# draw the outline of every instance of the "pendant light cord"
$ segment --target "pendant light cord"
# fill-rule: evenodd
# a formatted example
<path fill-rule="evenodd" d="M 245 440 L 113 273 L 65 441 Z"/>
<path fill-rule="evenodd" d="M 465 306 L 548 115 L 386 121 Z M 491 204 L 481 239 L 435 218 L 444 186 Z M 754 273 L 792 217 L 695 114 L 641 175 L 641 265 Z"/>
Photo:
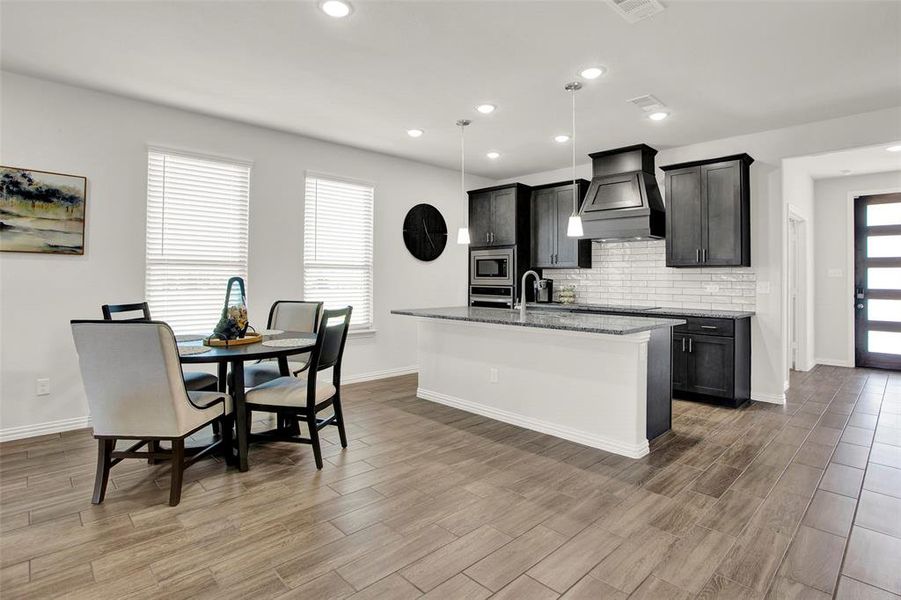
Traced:
<path fill-rule="evenodd" d="M 464 136 L 465 126 L 461 121 L 460 125 L 461 139 L 461 200 L 463 204 L 463 222 L 465 227 L 468 227 L 468 209 L 465 188 L 465 134 Z"/>
<path fill-rule="evenodd" d="M 573 86 L 571 91 L 572 103 L 572 127 L 571 131 L 572 163 L 573 202 L 573 215 L 578 215 L 578 194 L 576 184 L 576 139 L 575 116 L 575 96 L 577 88 Z"/>

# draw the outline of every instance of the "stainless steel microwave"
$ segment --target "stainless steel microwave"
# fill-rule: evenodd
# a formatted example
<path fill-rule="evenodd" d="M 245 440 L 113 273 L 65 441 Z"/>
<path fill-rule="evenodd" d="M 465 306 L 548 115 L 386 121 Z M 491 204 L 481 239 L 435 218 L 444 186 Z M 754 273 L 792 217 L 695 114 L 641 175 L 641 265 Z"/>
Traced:
<path fill-rule="evenodd" d="M 513 248 L 500 248 L 498 249 L 472 250 L 470 254 L 470 285 L 482 285 L 515 286 L 515 261 Z"/>

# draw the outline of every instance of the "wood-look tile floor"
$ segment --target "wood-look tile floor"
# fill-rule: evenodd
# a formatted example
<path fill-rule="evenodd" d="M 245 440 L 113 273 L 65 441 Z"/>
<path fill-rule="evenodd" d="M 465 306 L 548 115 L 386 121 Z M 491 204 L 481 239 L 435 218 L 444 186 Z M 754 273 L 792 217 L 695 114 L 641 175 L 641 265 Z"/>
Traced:
<path fill-rule="evenodd" d="M 317 473 L 309 446 L 276 445 L 252 447 L 250 472 L 240 473 L 211 458 L 188 469 L 181 505 L 167 506 L 167 468 L 130 460 L 114 468 L 106 503 L 90 505 L 96 445 L 87 430 L 0 444 L 0 594 L 4 598 L 387 598 L 633 599 L 736 598 L 900 598 L 901 587 L 901 373 L 822 367 L 793 375 L 786 406 L 754 403 L 736 410 L 683 401 L 674 402 L 674 426 L 642 460 L 631 460 L 417 399 L 414 376 L 345 387 L 350 448 L 342 452 L 334 429 L 327 432 L 325 469 Z"/>

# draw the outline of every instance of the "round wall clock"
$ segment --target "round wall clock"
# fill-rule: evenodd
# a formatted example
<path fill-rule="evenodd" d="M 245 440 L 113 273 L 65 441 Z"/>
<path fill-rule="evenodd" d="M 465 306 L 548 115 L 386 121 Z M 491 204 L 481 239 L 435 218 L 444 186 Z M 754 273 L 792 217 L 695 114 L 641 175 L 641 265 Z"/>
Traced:
<path fill-rule="evenodd" d="M 413 256 L 422 261 L 432 261 L 442 254 L 447 242 L 447 228 L 445 220 L 438 209 L 431 205 L 422 203 L 415 206 L 408 211 L 403 226 L 403 237 L 406 247 Z"/>

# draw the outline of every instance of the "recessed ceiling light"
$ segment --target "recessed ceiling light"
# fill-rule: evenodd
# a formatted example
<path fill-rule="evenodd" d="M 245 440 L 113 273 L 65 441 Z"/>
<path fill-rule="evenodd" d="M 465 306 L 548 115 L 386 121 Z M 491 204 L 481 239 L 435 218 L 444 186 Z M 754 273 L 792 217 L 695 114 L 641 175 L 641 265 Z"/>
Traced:
<path fill-rule="evenodd" d="M 654 121 L 661 121 L 665 119 L 669 116 L 669 113 L 664 111 L 660 111 L 649 114 L 649 118 Z"/>
<path fill-rule="evenodd" d="M 496 110 L 496 106 L 492 104 L 484 103 L 486 104 L 481 104 L 476 107 L 477 111 L 483 114 L 490 114 Z"/>
<path fill-rule="evenodd" d="M 500 157 L 500 153 L 495 151 L 491 151 L 485 154 L 490 159 L 495 160 L 493 159 L 497 159 Z"/>
<path fill-rule="evenodd" d="M 605 74 L 606 70 L 604 67 L 596 66 L 598 67 L 590 67 L 585 69 L 580 72 L 580 76 L 586 79 L 592 80 L 600 77 Z"/>
<path fill-rule="evenodd" d="M 347 17 L 352 11 L 352 7 L 350 3 L 343 0 L 325 0 L 320 3 L 320 9 L 329 16 L 336 18 L 340 18 Z"/>
<path fill-rule="evenodd" d="M 424 132 L 423 130 L 419 129 L 410 129 L 406 131 L 407 135 L 413 138 L 417 138 L 422 136 Z"/>
<path fill-rule="evenodd" d="M 568 135 L 561 134 L 554 137 L 554 141 L 561 144 L 564 143 L 568 142 L 570 140 L 570 136 Z"/>
<path fill-rule="evenodd" d="M 890 152 L 901 152 L 901 145 L 894 145 L 889 147 L 885 149 Z"/>

